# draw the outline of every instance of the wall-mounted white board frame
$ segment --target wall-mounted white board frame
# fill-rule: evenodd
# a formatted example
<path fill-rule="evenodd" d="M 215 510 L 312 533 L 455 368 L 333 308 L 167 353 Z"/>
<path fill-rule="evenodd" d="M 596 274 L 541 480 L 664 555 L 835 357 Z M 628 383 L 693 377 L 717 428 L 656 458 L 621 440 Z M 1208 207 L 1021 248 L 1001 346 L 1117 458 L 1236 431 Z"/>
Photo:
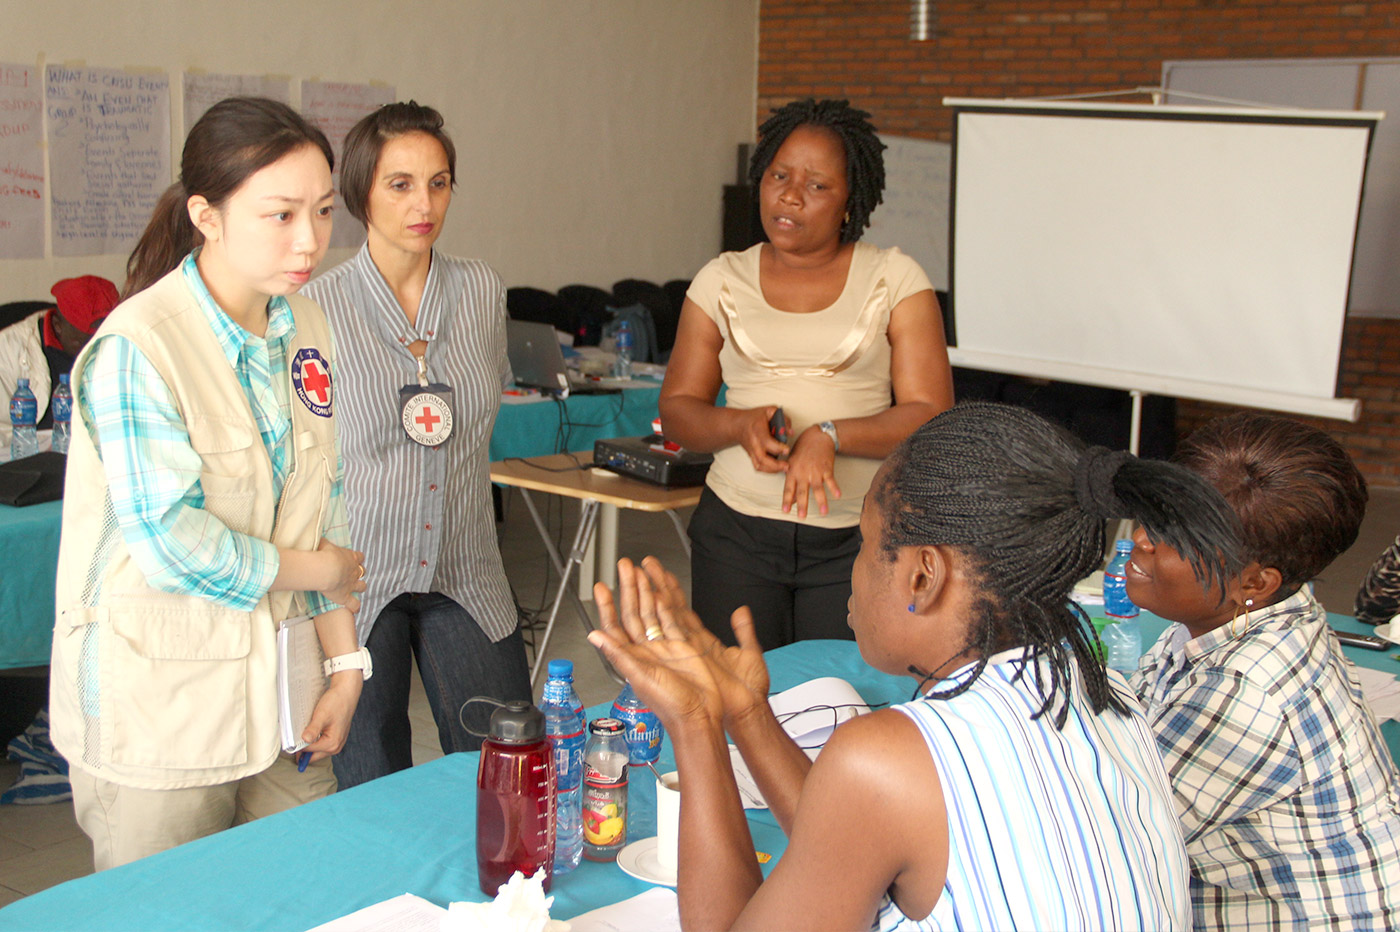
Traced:
<path fill-rule="evenodd" d="M 1333 398 L 1361 186 L 1372 132 L 1382 113 L 1274 110 L 947 98 L 954 112 L 951 278 L 958 347 L 951 353 L 955 365 L 1123 389 L 1352 420 L 1360 414 L 1358 401 Z"/>
<path fill-rule="evenodd" d="M 945 142 L 881 134 L 879 138 L 887 146 L 883 153 L 886 183 L 882 202 L 871 215 L 870 224 L 862 239 L 879 247 L 897 247 L 920 264 L 935 289 L 946 290 L 948 286 L 948 248 L 951 145 Z"/>
<path fill-rule="evenodd" d="M 1163 62 L 1162 77 L 1166 104 L 1185 103 L 1201 95 L 1268 106 L 1395 112 L 1400 111 L 1400 57 L 1363 58 L 1192 60 Z M 1377 126 L 1372 142 L 1361 207 L 1348 309 L 1355 316 L 1400 318 L 1400 262 L 1395 261 L 1400 242 L 1400 120 L 1384 120 Z"/>

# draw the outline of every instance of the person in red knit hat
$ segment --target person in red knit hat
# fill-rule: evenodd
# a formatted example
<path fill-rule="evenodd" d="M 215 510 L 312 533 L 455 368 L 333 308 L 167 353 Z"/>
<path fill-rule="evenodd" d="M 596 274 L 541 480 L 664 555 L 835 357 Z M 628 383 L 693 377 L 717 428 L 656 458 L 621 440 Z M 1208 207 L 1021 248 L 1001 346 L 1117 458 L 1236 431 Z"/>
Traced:
<path fill-rule="evenodd" d="M 39 405 L 39 429 L 53 426 L 49 405 L 50 396 L 61 375 L 69 373 L 75 358 L 118 302 L 118 290 L 112 282 L 99 276 L 84 275 L 59 281 L 51 289 L 56 305 L 38 311 L 0 330 L 0 387 L 6 399 L 14 393 L 19 378 L 28 378 Z M 8 450 L 11 430 L 6 418 L 0 425 L 0 449 Z"/>

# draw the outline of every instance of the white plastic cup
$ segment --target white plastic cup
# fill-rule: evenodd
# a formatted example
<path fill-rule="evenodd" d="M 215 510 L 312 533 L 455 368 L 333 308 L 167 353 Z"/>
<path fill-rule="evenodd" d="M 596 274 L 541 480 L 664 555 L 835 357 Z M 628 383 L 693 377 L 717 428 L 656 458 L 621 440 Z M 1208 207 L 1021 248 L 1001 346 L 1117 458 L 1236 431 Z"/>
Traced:
<path fill-rule="evenodd" d="M 678 857 L 678 834 L 680 799 L 679 778 L 678 772 L 672 771 L 662 775 L 656 782 L 657 860 L 660 867 L 673 873 L 677 871 Z"/>

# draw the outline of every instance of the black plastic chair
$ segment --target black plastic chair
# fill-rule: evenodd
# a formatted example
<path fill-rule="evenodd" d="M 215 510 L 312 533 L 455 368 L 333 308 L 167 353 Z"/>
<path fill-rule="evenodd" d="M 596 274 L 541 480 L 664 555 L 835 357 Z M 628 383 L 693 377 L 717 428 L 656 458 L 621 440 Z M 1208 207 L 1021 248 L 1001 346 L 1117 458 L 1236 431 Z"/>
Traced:
<path fill-rule="evenodd" d="M 41 310 L 46 310 L 55 306 L 54 301 L 17 301 L 0 304 L 0 329 L 12 325 Z"/>
<path fill-rule="evenodd" d="M 508 288 L 506 298 L 507 310 L 510 318 L 522 321 L 548 323 L 556 329 L 566 333 L 574 333 L 576 322 L 571 314 L 569 306 L 555 294 L 541 289 L 524 286 Z"/>
<path fill-rule="evenodd" d="M 604 325 L 613 318 L 608 308 L 613 301 L 612 293 L 594 286 L 579 284 L 572 284 L 559 288 L 558 296 L 568 308 L 574 325 L 568 331 L 574 334 L 574 346 L 596 346 L 600 341 Z"/>
<path fill-rule="evenodd" d="M 678 325 L 685 298 L 691 283 L 690 279 L 675 279 L 666 282 L 661 288 L 667 296 L 674 310 L 676 323 Z M 674 341 L 675 330 L 672 329 L 671 344 L 667 345 L 665 352 L 669 353 Z M 660 332 L 657 336 L 660 340 Z"/>
<path fill-rule="evenodd" d="M 665 363 L 674 344 L 679 316 L 679 305 L 674 305 L 661 286 L 640 279 L 623 279 L 613 285 L 614 306 L 621 307 L 633 304 L 641 304 L 649 311 L 656 336 L 655 361 Z"/>

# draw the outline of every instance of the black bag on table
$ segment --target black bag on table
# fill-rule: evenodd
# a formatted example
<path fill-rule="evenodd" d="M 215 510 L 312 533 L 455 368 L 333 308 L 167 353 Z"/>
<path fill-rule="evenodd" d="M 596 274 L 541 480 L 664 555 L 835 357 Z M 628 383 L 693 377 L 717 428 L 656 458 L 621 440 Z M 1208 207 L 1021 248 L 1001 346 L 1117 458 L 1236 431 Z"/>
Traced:
<path fill-rule="evenodd" d="M 12 506 L 25 506 L 63 499 L 67 456 L 53 452 L 43 452 L 25 458 L 0 465 L 0 503 Z"/>

